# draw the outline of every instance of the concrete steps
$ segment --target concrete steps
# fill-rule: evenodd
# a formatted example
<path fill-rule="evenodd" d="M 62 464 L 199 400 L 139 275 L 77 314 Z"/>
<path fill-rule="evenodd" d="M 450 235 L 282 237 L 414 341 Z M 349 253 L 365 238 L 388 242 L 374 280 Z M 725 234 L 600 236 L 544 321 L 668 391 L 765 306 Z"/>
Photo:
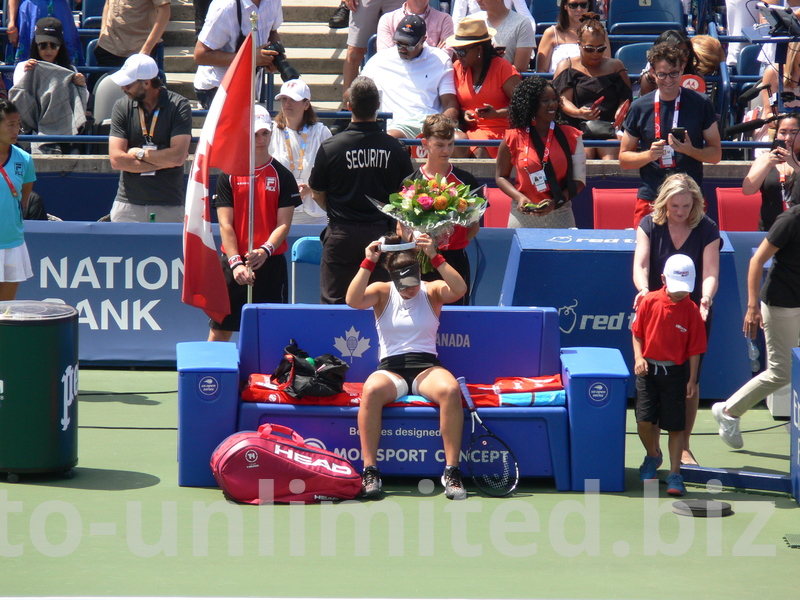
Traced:
<path fill-rule="evenodd" d="M 303 80 L 311 87 L 313 105 L 324 110 L 334 110 L 338 108 L 342 94 L 342 72 L 346 49 L 347 29 L 333 30 L 327 27 L 328 19 L 339 4 L 339 0 L 283 0 L 284 23 L 279 30 L 289 61 L 302 75 Z M 197 106 L 192 82 L 196 68 L 193 58 L 193 53 L 196 40 L 194 28 L 194 11 L 190 0 L 172 0 L 172 18 L 164 34 L 165 52 L 165 68 L 168 88 L 185 96 Z M 275 84 L 280 85 L 281 81 L 277 76 Z"/>

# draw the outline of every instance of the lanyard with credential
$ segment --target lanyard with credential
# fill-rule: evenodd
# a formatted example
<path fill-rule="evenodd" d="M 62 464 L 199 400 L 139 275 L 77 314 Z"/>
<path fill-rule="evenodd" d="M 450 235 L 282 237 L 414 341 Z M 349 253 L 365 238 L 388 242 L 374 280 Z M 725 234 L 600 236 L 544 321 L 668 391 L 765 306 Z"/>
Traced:
<path fill-rule="evenodd" d="M 144 109 L 140 106 L 138 107 L 139 111 L 140 121 L 142 133 L 146 144 L 153 144 L 153 136 L 159 114 L 160 108 L 158 108 L 154 111 L 152 119 L 149 134 L 146 127 Z"/>
<path fill-rule="evenodd" d="M 549 161 L 551 145 L 554 135 L 555 123 L 554 121 L 550 123 L 548 134 L 546 139 L 544 152 L 541 158 L 542 166 L 542 170 L 545 169 Z M 528 162 L 529 146 L 525 150 L 525 169 L 530 175 L 531 171 Z M 533 131 L 529 131 L 529 141 L 531 136 Z"/>
<path fill-rule="evenodd" d="M 14 199 L 18 201 L 20 200 L 19 193 L 13 184 L 6 171 L 2 165 L 0 165 L 0 173 L 8 186 L 11 193 Z"/>
<path fill-rule="evenodd" d="M 656 140 L 661 139 L 661 124 L 660 101 L 660 92 L 657 90 L 654 97 L 654 112 L 655 134 Z M 677 127 L 680 107 L 680 101 L 681 93 L 679 90 L 675 103 L 672 124 L 673 129 Z"/>
<path fill-rule="evenodd" d="M 300 149 L 299 156 L 299 166 L 297 169 L 298 172 L 302 172 L 304 165 L 305 150 L 308 132 L 308 127 L 307 125 L 303 127 L 300 137 L 300 141 L 299 145 Z M 295 166 L 292 149 L 291 138 L 289 127 L 284 128 L 284 138 L 289 161 L 289 168 L 293 173 L 295 170 Z"/>

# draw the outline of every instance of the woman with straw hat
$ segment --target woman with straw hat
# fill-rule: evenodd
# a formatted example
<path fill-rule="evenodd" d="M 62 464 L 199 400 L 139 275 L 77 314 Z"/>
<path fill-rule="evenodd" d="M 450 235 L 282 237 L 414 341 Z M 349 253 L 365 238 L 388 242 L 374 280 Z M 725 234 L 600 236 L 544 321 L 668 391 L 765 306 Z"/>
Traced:
<path fill-rule="evenodd" d="M 496 30 L 487 26 L 483 19 L 467 17 L 458 24 L 455 34 L 447 38 L 447 46 L 453 50 L 456 59 L 454 67 L 457 97 L 466 134 L 471 139 L 502 139 L 508 127 L 508 108 L 513 91 L 521 80 L 519 73 L 510 63 L 498 55 L 491 41 Z M 479 157 L 497 157 L 497 148 L 479 148 L 472 148 L 473 154 Z"/>

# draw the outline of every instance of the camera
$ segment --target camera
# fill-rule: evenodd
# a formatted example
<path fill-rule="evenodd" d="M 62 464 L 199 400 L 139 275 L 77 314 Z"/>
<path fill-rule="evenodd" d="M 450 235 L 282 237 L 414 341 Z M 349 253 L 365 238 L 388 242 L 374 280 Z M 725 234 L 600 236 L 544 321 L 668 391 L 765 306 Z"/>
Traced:
<path fill-rule="evenodd" d="M 289 62 L 286 57 L 285 49 L 281 42 L 277 40 L 265 46 L 264 49 L 267 50 L 275 51 L 278 55 L 273 57 L 273 63 L 278 71 L 284 83 L 291 80 L 300 78 L 300 74 Z"/>

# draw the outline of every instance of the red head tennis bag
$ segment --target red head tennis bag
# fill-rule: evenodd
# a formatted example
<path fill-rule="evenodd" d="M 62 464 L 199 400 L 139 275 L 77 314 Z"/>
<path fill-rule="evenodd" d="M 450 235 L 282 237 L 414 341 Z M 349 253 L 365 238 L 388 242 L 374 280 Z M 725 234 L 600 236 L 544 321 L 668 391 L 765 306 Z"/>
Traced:
<path fill-rule="evenodd" d="M 211 468 L 219 486 L 227 497 L 235 501 L 252 504 L 275 502 L 314 502 L 355 498 L 361 492 L 361 477 L 347 460 L 331 452 L 308 445 L 300 435 L 288 427 L 274 424 L 264 424 L 255 432 L 242 432 L 231 435 L 218 446 L 211 458 Z M 263 479 L 266 498 L 259 498 L 260 483 Z"/>

